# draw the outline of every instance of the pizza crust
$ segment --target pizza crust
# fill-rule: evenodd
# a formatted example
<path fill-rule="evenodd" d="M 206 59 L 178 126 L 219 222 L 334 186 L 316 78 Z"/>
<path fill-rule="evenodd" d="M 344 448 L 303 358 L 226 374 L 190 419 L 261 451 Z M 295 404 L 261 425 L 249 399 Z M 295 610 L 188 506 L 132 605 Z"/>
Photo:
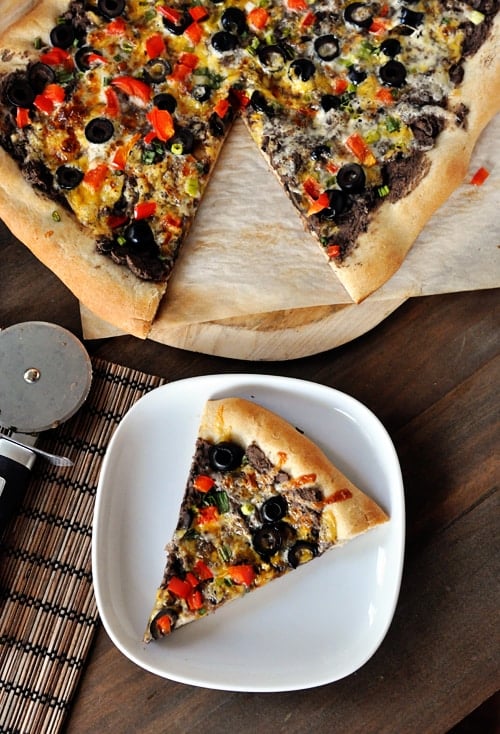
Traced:
<path fill-rule="evenodd" d="M 241 398 L 226 398 L 207 402 L 200 424 L 199 434 L 201 438 L 215 443 L 223 441 L 234 440 L 245 447 L 254 442 L 258 445 L 273 464 L 279 466 L 294 479 L 310 473 L 316 474 L 316 482 L 326 499 L 345 489 L 349 490 L 351 497 L 345 500 L 326 504 L 323 511 L 333 517 L 336 527 L 336 542 L 340 544 L 388 520 L 388 516 L 378 505 L 351 482 L 340 470 L 335 467 L 318 446 L 281 417 L 257 404 Z"/>
<path fill-rule="evenodd" d="M 399 268 L 419 234 L 436 211 L 463 181 L 468 169 L 474 147 L 481 133 L 488 123 L 500 109 L 500 16 L 496 16 L 490 36 L 477 53 L 464 63 L 464 81 L 456 92 L 456 100 L 451 99 L 451 107 L 463 104 L 469 109 L 465 128 L 448 126 L 439 136 L 436 146 L 426 155 L 430 168 L 415 189 L 405 197 L 390 205 L 382 204 L 372 218 L 368 230 L 359 239 L 356 248 L 342 265 L 336 265 L 334 260 L 330 261 L 331 266 L 353 300 L 358 303 L 382 286 Z"/>

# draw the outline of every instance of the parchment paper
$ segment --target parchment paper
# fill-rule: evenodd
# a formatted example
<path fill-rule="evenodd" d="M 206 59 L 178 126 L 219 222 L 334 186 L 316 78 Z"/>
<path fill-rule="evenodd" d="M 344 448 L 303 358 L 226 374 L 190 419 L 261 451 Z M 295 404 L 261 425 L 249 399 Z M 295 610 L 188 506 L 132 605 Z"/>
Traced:
<path fill-rule="evenodd" d="M 295 308 L 352 302 L 329 267 L 317 243 L 304 229 L 296 211 L 253 143 L 242 124 L 238 122 L 227 141 L 189 237 L 177 265 L 161 315 L 166 324 L 193 323 L 276 310 L 276 294 L 280 293 L 281 308 Z M 466 180 L 427 225 L 398 273 L 369 299 L 387 299 L 500 286 L 500 258 L 498 248 L 500 241 L 500 158 L 498 154 L 500 135 L 500 115 L 496 115 L 477 144 Z M 485 166 L 491 174 L 481 187 L 470 185 L 470 178 L 479 166 Z M 203 304 L 192 294 L 199 293 L 200 262 L 203 262 Z M 224 245 L 223 265 L 220 254 L 222 241 Z"/>

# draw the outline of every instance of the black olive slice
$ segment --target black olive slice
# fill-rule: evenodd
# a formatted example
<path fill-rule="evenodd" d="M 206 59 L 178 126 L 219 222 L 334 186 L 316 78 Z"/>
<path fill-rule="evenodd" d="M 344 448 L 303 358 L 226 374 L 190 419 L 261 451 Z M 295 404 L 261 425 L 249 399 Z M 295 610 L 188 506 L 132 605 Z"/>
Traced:
<path fill-rule="evenodd" d="M 175 610 L 168 608 L 164 608 L 157 613 L 150 624 L 150 632 L 154 640 L 161 638 L 169 633 L 176 623 L 178 616 Z M 166 619 L 164 618 L 168 618 L 167 624 L 162 628 L 161 621 Z"/>
<path fill-rule="evenodd" d="M 91 59 L 92 54 L 96 54 L 97 52 L 89 46 L 81 46 L 76 52 L 74 57 L 77 68 L 81 71 L 87 71 L 91 68 L 92 64 Z"/>
<path fill-rule="evenodd" d="M 359 84 L 365 80 L 368 74 L 363 70 L 353 66 L 351 66 L 348 71 L 348 77 L 350 81 L 354 84 Z"/>
<path fill-rule="evenodd" d="M 153 103 L 157 108 L 162 110 L 166 110 L 171 113 L 175 111 L 177 104 L 177 100 L 172 94 L 168 93 L 161 93 L 154 96 L 153 99 Z"/>
<path fill-rule="evenodd" d="M 412 10 L 408 8 L 403 6 L 401 9 L 400 18 L 400 23 L 409 29 L 413 32 L 417 27 L 423 23 L 424 13 Z"/>
<path fill-rule="evenodd" d="M 303 82 L 307 82 L 314 76 L 315 70 L 314 63 L 308 59 L 304 58 L 298 58 L 291 62 L 289 69 L 289 78 L 295 78 Z"/>
<path fill-rule="evenodd" d="M 158 83 L 163 82 L 172 71 L 170 63 L 167 60 L 159 58 L 154 58 L 147 62 L 144 68 L 144 72 L 147 79 L 148 80 L 153 83 Z"/>
<path fill-rule="evenodd" d="M 265 113 L 268 117 L 272 117 L 275 113 L 271 104 L 263 93 L 257 90 L 255 90 L 252 94 L 250 99 L 250 103 L 254 110 Z"/>
<path fill-rule="evenodd" d="M 311 154 L 311 158 L 318 161 L 327 159 L 331 151 L 329 146 L 325 144 L 319 144 L 312 149 Z"/>
<path fill-rule="evenodd" d="M 387 56 L 393 58 L 398 55 L 401 51 L 401 44 L 399 40 L 395 38 L 387 38 L 382 42 L 380 46 L 380 50 Z"/>
<path fill-rule="evenodd" d="M 156 244 L 154 236 L 150 226 L 146 220 L 142 219 L 141 220 L 133 221 L 126 229 L 124 233 L 127 245 L 135 249 L 152 249 L 156 247 Z"/>
<path fill-rule="evenodd" d="M 211 43 L 212 46 L 217 52 L 222 53 L 228 52 L 236 49 L 239 44 L 238 37 L 232 33 L 225 31 L 218 31 L 212 36 Z"/>
<path fill-rule="evenodd" d="M 349 192 L 356 193 L 361 192 L 365 187 L 365 182 L 366 178 L 363 168 L 357 163 L 343 165 L 336 174 L 337 183 L 340 187 L 342 189 Z"/>
<path fill-rule="evenodd" d="M 8 84 L 6 91 L 6 95 L 9 102 L 17 107 L 28 108 L 33 104 L 35 97 L 35 92 L 26 78 L 22 77 L 17 77 Z"/>
<path fill-rule="evenodd" d="M 362 28 L 368 28 L 372 25 L 373 19 L 371 8 L 365 3 L 354 2 L 347 5 L 344 11 L 344 20 Z"/>
<path fill-rule="evenodd" d="M 261 508 L 261 514 L 264 521 L 273 523 L 279 521 L 287 514 L 288 508 L 288 504 L 285 497 L 282 495 L 277 495 L 270 498 L 264 502 Z"/>
<path fill-rule="evenodd" d="M 72 46 L 76 38 L 75 31 L 72 25 L 68 23 L 60 23 L 53 28 L 50 33 L 50 39 L 52 46 L 67 49 Z"/>
<path fill-rule="evenodd" d="M 210 133 L 215 137 L 221 138 L 224 136 L 226 129 L 224 122 L 216 113 L 212 113 L 208 121 Z"/>
<path fill-rule="evenodd" d="M 55 82 L 56 75 L 53 69 L 48 65 L 41 62 L 37 62 L 30 67 L 28 71 L 28 80 L 35 93 L 41 93 L 47 84 Z"/>
<path fill-rule="evenodd" d="M 224 30 L 236 35 L 242 35 L 247 29 L 246 15 L 240 8 L 234 7 L 228 7 L 221 16 L 221 25 Z"/>
<path fill-rule="evenodd" d="M 450 66 L 448 73 L 449 73 L 449 77 L 452 83 L 456 85 L 461 84 L 463 80 L 464 75 L 464 71 L 462 63 L 457 63 Z"/>
<path fill-rule="evenodd" d="M 167 144 L 170 151 L 178 155 L 185 155 L 191 153 L 195 144 L 195 139 L 193 133 L 188 128 L 180 126 L 176 128 L 175 133 L 169 140 Z"/>
<path fill-rule="evenodd" d="M 175 21 L 165 17 L 163 17 L 163 25 L 168 31 L 174 35 L 179 36 L 183 34 L 187 27 L 191 24 L 192 20 L 191 16 L 187 13 L 183 13 L 179 18 L 179 19 Z"/>
<path fill-rule="evenodd" d="M 114 135 L 114 127 L 112 123 L 109 119 L 102 117 L 97 117 L 88 122 L 85 128 L 85 134 L 89 142 L 100 144 L 107 142 Z"/>
<path fill-rule="evenodd" d="M 211 467 L 215 470 L 220 471 L 232 471 L 240 466 L 244 455 L 244 451 L 242 447 L 234 442 L 221 442 L 210 446 L 208 454 Z"/>
<path fill-rule="evenodd" d="M 341 106 L 341 98 L 337 95 L 327 94 L 322 96 L 320 102 L 322 109 L 327 112 L 333 109 L 339 109 Z"/>
<path fill-rule="evenodd" d="M 286 50 L 281 46 L 277 44 L 264 45 L 257 50 L 257 55 L 262 66 L 271 72 L 277 72 L 284 68 L 287 58 Z"/>
<path fill-rule="evenodd" d="M 109 19 L 117 17 L 123 13 L 125 8 L 125 0 L 98 0 L 97 7 L 100 14 L 105 17 Z"/>
<path fill-rule="evenodd" d="M 329 206 L 320 212 L 320 218 L 329 220 L 335 220 L 348 209 L 349 202 L 347 194 L 343 191 L 339 189 L 331 189 L 327 191 L 329 199 Z"/>
<path fill-rule="evenodd" d="M 338 40 L 333 34 L 327 34 L 317 38 L 314 43 L 314 48 L 317 55 L 324 61 L 330 61 L 338 57 L 340 53 L 340 45 Z"/>
<path fill-rule="evenodd" d="M 389 86 L 396 87 L 402 87 L 406 80 L 406 71 L 405 66 L 400 62 L 392 59 L 381 67 L 379 71 L 380 78 L 383 83 Z"/>
<path fill-rule="evenodd" d="M 254 531 L 252 538 L 254 548 L 261 556 L 268 557 L 281 549 L 283 540 L 281 532 L 278 526 L 269 524 L 261 527 Z"/>
<path fill-rule="evenodd" d="M 210 86 L 201 84 L 195 86 L 192 90 L 191 94 L 192 94 L 193 98 L 199 102 L 204 102 L 208 100 L 211 96 L 212 91 Z"/>
<path fill-rule="evenodd" d="M 67 165 L 61 165 L 56 171 L 55 176 L 57 184 L 63 189 L 68 190 L 73 189 L 80 184 L 83 179 L 84 175 L 83 171 L 75 166 Z"/>
<path fill-rule="evenodd" d="M 318 555 L 318 548 L 316 544 L 306 541 L 297 541 L 288 552 L 288 561 L 294 569 L 298 566 L 311 560 Z"/>

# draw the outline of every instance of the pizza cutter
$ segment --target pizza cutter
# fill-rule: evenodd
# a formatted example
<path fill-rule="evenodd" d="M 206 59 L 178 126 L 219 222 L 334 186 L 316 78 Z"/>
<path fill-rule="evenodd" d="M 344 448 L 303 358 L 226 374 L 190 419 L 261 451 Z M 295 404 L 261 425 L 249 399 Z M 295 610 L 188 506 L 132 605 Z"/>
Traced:
<path fill-rule="evenodd" d="M 57 325 L 40 321 L 32 321 L 14 325 L 0 331 L 0 435 L 0 532 L 18 509 L 30 477 L 31 470 L 38 455 L 56 466 L 72 465 L 70 459 L 45 452 L 35 446 L 40 432 L 54 428 L 75 414 L 87 397 L 92 379 L 92 371 L 90 359 L 83 345 L 72 333 Z"/>

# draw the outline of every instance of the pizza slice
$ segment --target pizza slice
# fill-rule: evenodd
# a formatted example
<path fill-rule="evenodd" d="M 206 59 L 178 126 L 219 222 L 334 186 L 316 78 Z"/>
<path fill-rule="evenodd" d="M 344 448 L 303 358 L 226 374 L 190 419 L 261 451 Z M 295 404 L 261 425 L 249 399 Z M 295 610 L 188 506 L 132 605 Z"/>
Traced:
<path fill-rule="evenodd" d="M 388 520 L 386 513 L 338 470 L 318 447 L 301 432 L 279 416 L 254 402 L 239 398 L 226 398 L 207 401 L 201 420 L 194 454 L 175 532 L 168 546 L 166 566 L 144 636 L 146 642 L 162 637 L 187 624 L 215 611 L 227 603 L 263 586 L 327 551 Z"/>
<path fill-rule="evenodd" d="M 134 0 L 96 0 L 95 4 L 74 0 L 42 0 L 0 39 L 0 160 L 3 175 L 0 185 L 0 214 L 12 231 L 97 315 L 130 333 L 145 337 L 155 316 L 183 242 L 195 216 L 234 113 L 229 94 L 234 81 L 229 67 L 221 74 L 214 45 L 221 10 L 211 15 L 202 5 L 164 4 Z"/>
<path fill-rule="evenodd" d="M 271 0 L 266 7 L 261 29 L 255 29 L 253 78 L 243 118 L 252 136 L 299 213 L 307 230 L 317 239 L 331 267 L 356 303 L 384 284 L 400 266 L 415 239 L 436 210 L 464 179 L 475 142 L 488 121 L 500 110 L 499 2 L 371 2 L 311 3 L 300 0 L 288 0 L 284 14 L 282 0 Z"/>

